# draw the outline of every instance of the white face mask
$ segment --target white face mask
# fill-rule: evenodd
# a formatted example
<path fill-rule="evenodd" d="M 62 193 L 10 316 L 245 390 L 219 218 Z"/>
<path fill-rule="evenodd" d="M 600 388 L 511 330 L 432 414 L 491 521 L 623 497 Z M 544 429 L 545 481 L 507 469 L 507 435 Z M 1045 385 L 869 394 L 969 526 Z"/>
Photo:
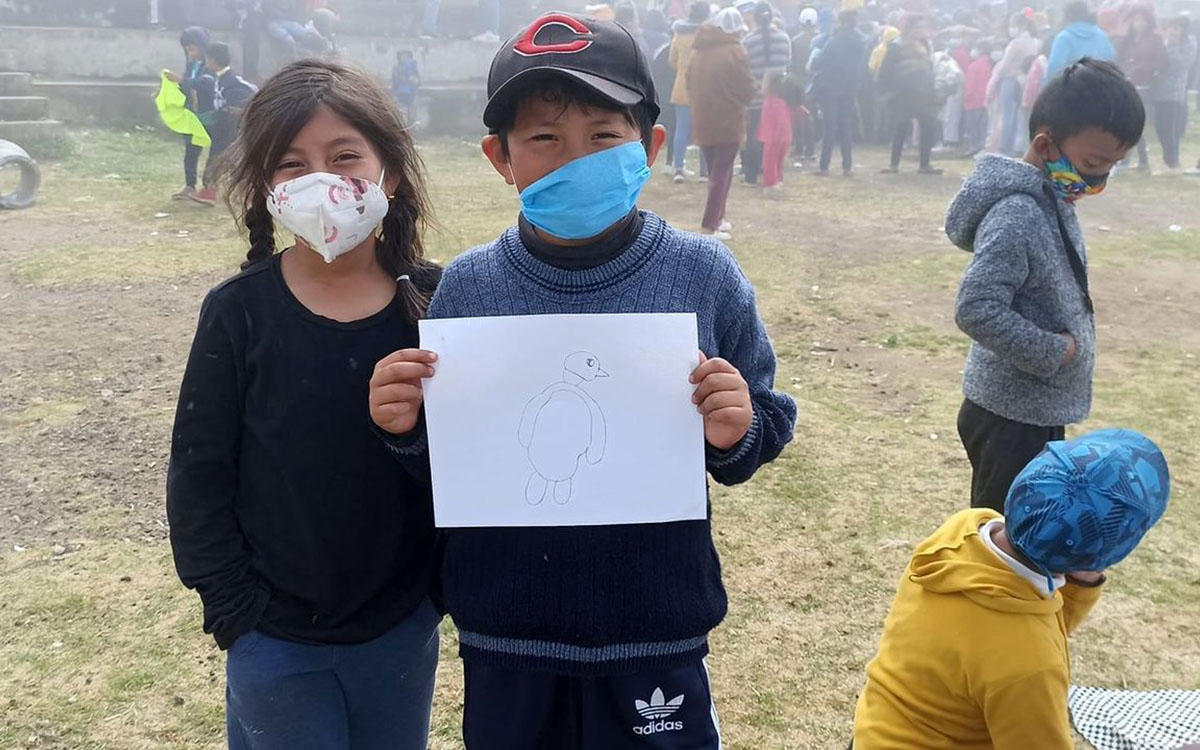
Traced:
<path fill-rule="evenodd" d="M 302 239 L 328 263 L 359 245 L 372 235 L 389 210 L 389 201 L 382 188 L 383 174 L 378 185 L 367 180 L 321 172 L 308 174 L 276 185 L 267 197 L 267 209 L 286 228 Z"/>

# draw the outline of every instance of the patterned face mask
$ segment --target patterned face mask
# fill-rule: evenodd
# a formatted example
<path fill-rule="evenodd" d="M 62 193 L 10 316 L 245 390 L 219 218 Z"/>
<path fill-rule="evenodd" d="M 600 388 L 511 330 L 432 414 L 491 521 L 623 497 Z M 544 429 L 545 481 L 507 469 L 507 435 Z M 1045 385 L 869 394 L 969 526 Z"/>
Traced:
<path fill-rule="evenodd" d="M 382 188 L 383 174 L 378 184 L 364 179 L 327 173 L 312 173 L 276 185 L 267 197 L 267 209 L 286 228 L 302 239 L 328 263 L 359 245 L 372 235 L 389 210 L 389 201 Z"/>
<path fill-rule="evenodd" d="M 1065 200 L 1074 201 L 1083 196 L 1100 194 L 1105 188 L 1110 173 L 1106 172 L 1100 175 L 1085 175 L 1080 173 L 1060 148 L 1060 158 L 1056 160 L 1046 160 L 1044 164 L 1045 169 L 1056 189 Z"/>

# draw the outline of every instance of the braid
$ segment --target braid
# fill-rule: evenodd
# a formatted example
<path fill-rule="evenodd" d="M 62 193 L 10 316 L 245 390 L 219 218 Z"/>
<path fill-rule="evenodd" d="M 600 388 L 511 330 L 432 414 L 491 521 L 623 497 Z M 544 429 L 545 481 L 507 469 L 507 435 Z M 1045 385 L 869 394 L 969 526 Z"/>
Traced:
<path fill-rule="evenodd" d="M 268 210 L 264 199 L 256 198 L 253 203 L 246 211 L 243 222 L 249 234 L 250 246 L 246 260 L 241 266 L 243 270 L 269 258 L 275 251 L 273 219 Z"/>
<path fill-rule="evenodd" d="M 417 320 L 425 315 L 429 302 L 429 293 L 418 287 L 418 282 L 423 280 L 427 265 L 420 260 L 419 219 L 417 205 L 399 194 L 389 202 L 389 209 L 382 222 L 382 234 L 377 247 L 377 259 L 386 272 L 394 278 L 409 276 L 407 280 L 401 282 L 401 293 L 404 299 L 407 314 L 411 320 Z M 421 278 L 414 278 L 419 273 Z"/>

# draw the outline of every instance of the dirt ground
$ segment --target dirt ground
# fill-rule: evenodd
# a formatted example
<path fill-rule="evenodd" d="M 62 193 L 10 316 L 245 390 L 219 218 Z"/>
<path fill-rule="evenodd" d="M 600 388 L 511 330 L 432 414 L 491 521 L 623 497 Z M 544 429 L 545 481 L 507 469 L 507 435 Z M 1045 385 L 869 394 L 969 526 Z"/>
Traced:
<path fill-rule="evenodd" d="M 223 657 L 200 631 L 199 603 L 175 578 L 165 535 L 164 478 L 177 388 L 200 302 L 207 290 L 234 271 L 245 250 L 225 212 L 168 199 L 178 184 L 182 146 L 150 132 L 75 132 L 78 155 L 46 166 L 40 202 L 30 210 L 0 214 L 0 748 L 214 748 L 222 746 Z M 945 207 L 970 163 L 952 162 L 943 178 L 877 175 L 885 156 L 869 148 L 858 155 L 859 178 L 846 180 L 789 172 L 784 200 L 767 202 L 751 187 L 735 186 L 729 214 L 736 227 L 731 247 L 754 284 L 779 357 L 778 382 L 801 406 L 794 446 L 747 486 L 713 493 L 714 520 L 732 608 L 712 639 L 714 684 L 728 747 L 742 750 L 844 748 L 855 698 L 899 574 L 914 544 L 966 502 L 969 470 L 954 428 L 965 339 L 953 325 L 953 298 L 967 255 L 949 245 L 942 228 Z M 1172 465 L 1176 490 L 1168 516 L 1134 556 L 1115 571 L 1108 594 L 1073 644 L 1076 682 L 1106 686 L 1200 688 L 1200 554 L 1196 546 L 1200 337 L 1200 180 L 1120 174 L 1105 194 L 1082 202 L 1100 339 L 1094 416 L 1074 432 L 1112 424 L 1143 429 L 1161 442 Z M 517 202 L 469 143 L 435 140 L 422 146 L 442 227 L 431 240 L 431 256 L 442 261 L 495 235 L 514 220 Z M 452 626 L 446 624 L 432 747 L 457 748 L 461 689 Z M 674 186 L 660 171 L 642 203 L 684 229 L 697 229 L 705 188 L 695 181 Z"/>

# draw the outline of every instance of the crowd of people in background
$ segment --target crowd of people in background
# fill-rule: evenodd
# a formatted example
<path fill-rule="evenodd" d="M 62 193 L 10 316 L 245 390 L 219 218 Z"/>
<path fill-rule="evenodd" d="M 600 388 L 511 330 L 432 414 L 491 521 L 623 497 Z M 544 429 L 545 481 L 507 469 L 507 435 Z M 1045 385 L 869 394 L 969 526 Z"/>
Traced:
<path fill-rule="evenodd" d="M 891 160 L 883 172 L 900 172 L 906 147 L 915 145 L 921 174 L 940 174 L 933 157 L 972 157 L 986 151 L 1019 157 L 1029 146 L 1029 112 L 1044 83 L 1084 56 L 1117 63 L 1141 93 L 1161 149 L 1162 173 L 1184 171 L 1179 147 L 1188 122 L 1188 94 L 1200 80 L 1200 61 L 1196 33 L 1186 13 L 1160 22 L 1152 4 L 1105 1 L 1095 13 L 1086 2 L 1071 2 L 1061 10 L 984 3 L 949 14 L 905 12 L 876 3 L 841 3 L 841 9 L 773 4 L 764 0 L 741 0 L 729 8 L 671 0 L 640 15 L 632 4 L 588 7 L 609 9 L 640 40 L 653 62 L 659 88 L 670 101 L 662 122 L 670 129 L 668 164 L 677 183 L 696 176 L 686 159 L 688 145 L 699 147 L 698 177 L 711 185 L 704 229 L 724 235 L 732 228 L 724 218 L 727 172 L 740 154 L 742 180 L 774 196 L 782 176 L 779 143 L 787 135 L 791 164 L 827 177 L 835 148 L 840 151 L 843 175 L 853 176 L 855 142 L 891 145 Z M 1151 150 L 1144 138 L 1126 168 L 1151 169 Z M 669 38 L 660 33 L 664 17 L 672 26 Z"/>
<path fill-rule="evenodd" d="M 629 31 L 649 60 L 664 104 L 661 122 L 668 128 L 666 162 L 676 183 L 698 177 L 710 184 L 703 227 L 725 238 L 732 230 L 724 205 L 736 177 L 778 198 L 787 165 L 828 177 L 835 149 L 840 154 L 842 175 L 853 176 L 855 143 L 891 146 L 885 173 L 901 172 L 906 149 L 914 148 L 920 174 L 940 175 L 934 157 L 971 157 L 987 152 L 1018 156 L 1027 151 L 1029 111 L 1044 83 L 1082 57 L 1116 62 L 1139 90 L 1161 149 L 1161 173 L 1185 171 L 1179 146 L 1188 126 L 1188 94 L 1200 81 L 1200 56 L 1196 33 L 1187 14 L 1160 21 L 1152 4 L 1107 0 L 1095 11 L 1081 0 L 1069 3 L 1060 11 L 1021 6 L 1018 0 L 943 13 L 903 11 L 875 2 L 808 7 L 785 0 L 738 0 L 727 8 L 702 0 L 651 0 L 649 8 L 624 1 L 586 6 L 588 16 L 617 22 Z M 230 0 L 239 13 L 244 72 L 249 81 L 259 81 L 262 39 L 274 45 L 282 60 L 336 54 L 335 14 L 323 0 Z M 412 50 L 401 49 L 391 76 L 392 92 L 409 122 L 413 122 L 422 73 Z M 499 40 L 499 0 L 481 0 L 482 43 Z M 438 0 L 424 0 L 421 36 L 438 38 Z M 1153 152 L 1145 137 L 1123 168 L 1151 170 Z"/>

